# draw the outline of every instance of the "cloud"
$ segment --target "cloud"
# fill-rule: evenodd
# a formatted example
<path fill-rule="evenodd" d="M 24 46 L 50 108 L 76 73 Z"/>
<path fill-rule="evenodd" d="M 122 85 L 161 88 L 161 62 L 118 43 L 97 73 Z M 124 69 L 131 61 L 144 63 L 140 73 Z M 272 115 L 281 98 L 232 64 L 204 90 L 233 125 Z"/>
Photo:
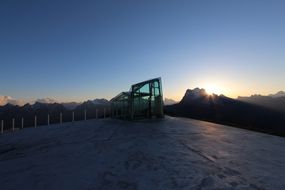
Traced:
<path fill-rule="evenodd" d="M 34 101 L 26 101 L 19 99 L 15 99 L 10 96 L 1 96 L 0 94 L 0 106 L 3 106 L 9 103 L 9 104 L 21 106 L 25 105 L 27 103 L 34 104 L 36 102 L 51 104 L 54 103 L 58 103 L 58 101 L 52 98 L 44 98 L 38 99 Z"/>
<path fill-rule="evenodd" d="M 10 99 L 8 103 L 15 105 L 22 106 L 26 104 L 27 102 L 23 100 L 19 100 L 11 99 L 11 101 Z"/>
<path fill-rule="evenodd" d="M 0 106 L 1 106 L 5 105 L 9 103 L 10 104 L 17 105 L 21 106 L 25 104 L 26 102 L 22 100 L 18 100 L 11 98 L 13 97 L 7 96 L 0 96 Z"/>
<path fill-rule="evenodd" d="M 0 104 L 1 106 L 6 105 L 9 101 L 10 99 L 11 101 L 11 97 L 9 96 L 0 96 Z"/>

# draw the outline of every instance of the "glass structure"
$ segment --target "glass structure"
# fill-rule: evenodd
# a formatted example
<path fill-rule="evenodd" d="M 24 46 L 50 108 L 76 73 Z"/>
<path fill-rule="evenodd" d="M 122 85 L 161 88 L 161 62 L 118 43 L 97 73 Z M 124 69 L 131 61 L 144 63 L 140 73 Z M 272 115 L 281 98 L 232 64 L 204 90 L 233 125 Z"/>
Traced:
<path fill-rule="evenodd" d="M 158 118 L 163 117 L 163 98 L 162 89 L 161 78 L 156 78 L 142 82 L 132 85 L 128 92 L 123 92 L 119 94 L 111 100 L 111 116 L 114 118 L 130 119 L 149 118 L 157 117 Z"/>

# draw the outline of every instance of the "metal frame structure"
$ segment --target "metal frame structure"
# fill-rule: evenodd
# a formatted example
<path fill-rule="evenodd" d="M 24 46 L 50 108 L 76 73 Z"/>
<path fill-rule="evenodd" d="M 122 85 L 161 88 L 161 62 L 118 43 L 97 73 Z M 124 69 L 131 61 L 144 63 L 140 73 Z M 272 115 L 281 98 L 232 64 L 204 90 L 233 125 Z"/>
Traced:
<path fill-rule="evenodd" d="M 145 81 L 132 85 L 129 92 L 122 92 L 116 96 L 111 100 L 111 116 L 114 118 L 131 119 L 147 118 L 151 118 L 155 117 L 159 118 L 164 116 L 163 111 L 163 96 L 162 89 L 161 78 L 155 78 L 150 80 Z"/>

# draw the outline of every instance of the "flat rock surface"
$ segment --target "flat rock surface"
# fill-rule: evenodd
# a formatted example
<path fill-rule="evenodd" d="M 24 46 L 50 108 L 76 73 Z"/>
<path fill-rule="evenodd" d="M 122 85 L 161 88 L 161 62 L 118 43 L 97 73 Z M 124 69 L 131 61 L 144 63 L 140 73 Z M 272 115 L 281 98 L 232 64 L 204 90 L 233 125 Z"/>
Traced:
<path fill-rule="evenodd" d="M 285 189 L 285 138 L 240 129 L 191 119 L 166 117 L 163 119 L 138 121 L 134 122 L 108 119 L 81 121 L 73 123 L 67 123 L 60 125 L 43 126 L 36 128 L 30 128 L 0 135 L 0 188 L 4 190 L 13 189 L 17 190 L 22 189 L 61 189 L 74 190 L 81 189 L 85 190 L 98 189 L 189 189 Z"/>

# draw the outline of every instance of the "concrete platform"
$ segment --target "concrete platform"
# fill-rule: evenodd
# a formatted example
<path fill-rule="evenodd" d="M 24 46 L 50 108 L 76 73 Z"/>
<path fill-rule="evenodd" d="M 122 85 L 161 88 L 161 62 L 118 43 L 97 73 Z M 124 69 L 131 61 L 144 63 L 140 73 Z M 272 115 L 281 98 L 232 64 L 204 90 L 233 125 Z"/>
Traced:
<path fill-rule="evenodd" d="M 74 190 L 81 189 L 85 190 L 90 189 L 172 189 L 285 189 L 285 138 L 230 127 L 201 121 L 179 118 L 168 117 L 158 120 L 133 122 L 107 119 L 83 121 L 60 125 L 44 126 L 36 128 L 30 128 L 6 134 L 0 136 L 0 189 L 6 190 L 11 189 L 63 189 Z"/>

